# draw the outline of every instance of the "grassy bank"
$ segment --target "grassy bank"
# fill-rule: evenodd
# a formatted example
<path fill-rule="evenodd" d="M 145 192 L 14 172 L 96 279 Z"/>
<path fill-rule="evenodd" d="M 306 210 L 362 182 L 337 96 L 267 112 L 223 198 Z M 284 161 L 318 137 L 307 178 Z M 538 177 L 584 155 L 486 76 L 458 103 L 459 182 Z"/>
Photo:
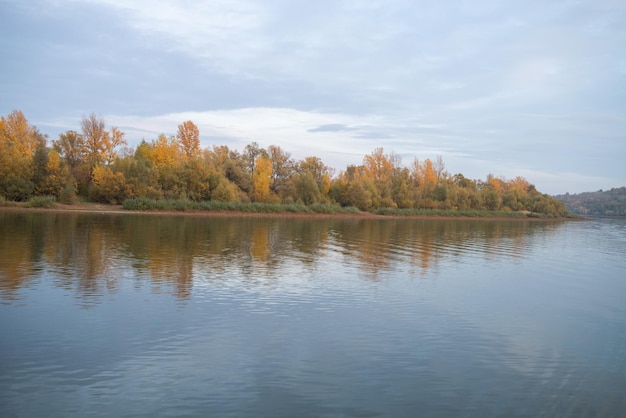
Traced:
<path fill-rule="evenodd" d="M 44 196 L 34 197 L 26 202 L 17 202 L 6 200 L 0 196 L 0 207 L 17 209 L 26 208 L 33 210 L 52 210 L 74 212 L 122 213 L 126 211 L 131 212 L 160 212 L 217 215 L 217 214 L 278 215 L 310 216 L 321 215 L 351 215 L 377 217 L 456 218 L 517 220 L 584 219 L 576 215 L 570 215 L 566 217 L 559 217 L 547 214 L 528 212 L 473 210 L 413 209 L 381 208 L 373 212 L 363 212 L 355 207 L 342 207 L 337 205 L 323 204 L 306 205 L 300 204 L 279 204 L 203 201 L 198 202 L 187 199 L 161 199 L 135 198 L 125 200 L 122 205 L 116 205 L 84 202 L 70 205 L 58 203 L 54 197 Z"/>
<path fill-rule="evenodd" d="M 0 196 L 0 207 L 6 206 L 7 207 L 12 207 L 19 206 L 29 208 L 51 208 L 55 206 L 57 202 L 56 198 L 53 196 L 35 196 L 31 197 L 28 201 L 19 203 L 5 199 L 3 196 Z"/>
<path fill-rule="evenodd" d="M 125 200 L 122 206 L 125 210 L 136 211 L 152 210 L 163 211 L 210 211 L 256 213 L 290 213 L 305 214 L 309 213 L 320 214 L 356 214 L 360 212 L 356 207 L 341 207 L 336 205 L 320 204 L 309 205 L 295 204 L 242 203 L 238 202 L 203 201 L 197 202 L 186 199 L 164 200 L 159 200 L 144 198 L 134 198 Z"/>
<path fill-rule="evenodd" d="M 374 212 L 378 215 L 389 216 L 425 216 L 448 217 L 492 218 L 509 218 L 513 219 L 536 218 L 544 218 L 548 219 L 563 218 L 556 215 L 532 212 L 510 211 L 469 210 L 456 210 L 434 209 L 408 209 L 386 208 L 381 208 Z M 574 214 L 567 218 L 578 218 Z"/>
<path fill-rule="evenodd" d="M 221 212 L 260 213 L 271 213 L 282 214 L 286 213 L 303 214 L 364 214 L 357 207 L 342 207 L 337 205 L 321 204 L 308 205 L 296 204 L 240 203 L 242 202 L 192 201 L 187 199 L 161 200 L 142 198 L 125 199 L 122 206 L 125 210 L 134 211 L 198 211 Z M 538 218 L 553 219 L 558 217 L 553 215 L 531 212 L 472 210 L 415 209 L 381 208 L 370 214 L 384 216 L 419 217 L 451 217 L 519 219 Z"/>

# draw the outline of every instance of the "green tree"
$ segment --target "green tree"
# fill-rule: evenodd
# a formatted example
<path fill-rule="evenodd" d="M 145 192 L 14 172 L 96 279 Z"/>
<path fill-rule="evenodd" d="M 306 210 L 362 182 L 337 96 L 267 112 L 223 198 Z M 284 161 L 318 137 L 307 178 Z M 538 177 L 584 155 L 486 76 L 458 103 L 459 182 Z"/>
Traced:
<path fill-rule="evenodd" d="M 398 167 L 394 169 L 394 173 L 392 177 L 392 198 L 395 204 L 399 208 L 412 208 L 414 204 L 414 195 L 410 175 L 408 168 L 402 168 Z"/>
<path fill-rule="evenodd" d="M 211 196 L 211 200 L 223 202 L 236 202 L 241 201 L 241 190 L 235 184 L 231 182 L 226 178 L 220 175 L 217 179 L 217 185 L 213 190 Z"/>
<path fill-rule="evenodd" d="M 322 201 L 322 196 L 320 192 L 319 186 L 316 181 L 313 174 L 309 171 L 305 171 L 296 175 L 292 176 L 293 187 L 294 193 L 298 200 L 307 205 L 319 203 Z"/>
<path fill-rule="evenodd" d="M 317 188 L 319 193 L 315 193 L 315 196 L 319 195 L 319 201 L 324 202 L 328 202 L 328 195 L 331 184 L 331 177 L 332 169 L 324 164 L 320 158 L 313 156 L 309 156 L 297 164 L 297 172 L 299 176 L 297 181 L 300 183 L 300 191 L 302 186 L 302 185 L 310 183 L 309 178 L 313 180 Z M 310 192 L 308 197 L 312 196 Z M 304 196 L 297 196 L 301 198 Z"/>
<path fill-rule="evenodd" d="M 212 170 L 206 162 L 197 158 L 187 160 L 181 167 L 180 175 L 184 183 L 184 188 L 188 198 L 196 201 L 209 200 L 211 195 L 210 190 L 210 177 L 212 174 Z"/>
<path fill-rule="evenodd" d="M 111 167 L 113 171 L 119 172 L 123 174 L 126 181 L 125 190 L 127 197 L 145 197 L 155 199 L 161 199 L 164 195 L 159 182 L 160 173 L 156 167 L 154 167 L 149 157 L 149 146 L 144 140 L 136 149 L 134 156 L 127 156 L 123 158 L 118 158 Z"/>

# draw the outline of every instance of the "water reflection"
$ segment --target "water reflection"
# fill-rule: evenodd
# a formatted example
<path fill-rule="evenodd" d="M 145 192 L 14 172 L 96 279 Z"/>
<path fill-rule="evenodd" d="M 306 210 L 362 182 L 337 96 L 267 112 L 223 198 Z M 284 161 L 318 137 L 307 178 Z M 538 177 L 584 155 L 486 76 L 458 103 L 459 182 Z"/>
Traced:
<path fill-rule="evenodd" d="M 440 261 L 467 258 L 488 260 L 505 258 L 513 262 L 523 257 L 527 242 L 538 232 L 543 234 L 559 225 L 552 223 L 486 221 L 381 219 L 349 219 L 214 218 L 136 215 L 98 215 L 55 213 L 24 213 L 2 212 L 0 216 L 0 297 L 6 301 L 18 299 L 20 290 L 45 273 L 53 276 L 56 286 L 73 292 L 87 304 L 97 302 L 102 296 L 118 292 L 122 280 L 130 278 L 139 286 L 149 284 L 154 292 L 170 292 L 183 300 L 191 297 L 195 281 L 205 283 L 237 278 L 244 287 L 258 285 L 259 280 L 275 281 L 296 279 L 300 270 L 323 269 L 325 261 L 339 262 L 347 268 L 358 269 L 363 279 L 379 281 L 387 272 L 410 266 L 409 274 L 427 277 L 429 273 L 436 272 Z"/>
<path fill-rule="evenodd" d="M 318 220 L 178 217 L 155 215 L 98 216 L 79 214 L 0 212 L 0 416 L 415 416 L 492 416 L 621 416 L 626 409 L 625 295 L 625 223 L 589 222 L 574 223 L 337 219 Z"/>

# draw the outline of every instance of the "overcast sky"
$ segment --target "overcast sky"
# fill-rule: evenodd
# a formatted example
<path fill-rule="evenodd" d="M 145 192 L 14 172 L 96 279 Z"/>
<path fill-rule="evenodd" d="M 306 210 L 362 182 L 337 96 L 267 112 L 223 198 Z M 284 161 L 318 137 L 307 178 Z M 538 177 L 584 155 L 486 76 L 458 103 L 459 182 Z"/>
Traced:
<path fill-rule="evenodd" d="M 626 185 L 626 0 L 526 0 L 518 1 L 328 0 L 306 1 L 282 0 L 0 0 L 0 114 L 6 115 L 16 108 L 52 140 L 67 129 L 80 130 L 80 119 L 92 112 L 125 131 L 130 145 L 156 138 L 159 133 L 175 134 L 178 124 L 190 119 L 200 128 L 202 146 L 223 145 L 239 150 L 254 140 L 261 146 L 279 145 L 298 160 L 313 154 L 340 172 L 349 164 L 361 164 L 364 155 L 379 147 L 401 156 L 404 164 L 441 155 L 448 171 L 483 180 L 489 173 L 509 179 L 521 174 L 543 192 L 552 194 L 591 191 Z"/>

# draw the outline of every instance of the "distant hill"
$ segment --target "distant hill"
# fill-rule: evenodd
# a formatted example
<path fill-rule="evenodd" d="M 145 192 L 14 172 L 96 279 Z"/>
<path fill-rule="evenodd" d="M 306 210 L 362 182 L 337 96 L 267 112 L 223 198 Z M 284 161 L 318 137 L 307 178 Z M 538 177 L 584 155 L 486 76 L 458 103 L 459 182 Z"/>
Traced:
<path fill-rule="evenodd" d="M 568 194 L 553 196 L 558 200 L 562 201 L 571 212 L 581 215 L 610 216 L 626 216 L 626 187 L 614 188 L 607 191 L 600 190 L 595 192 L 587 192 L 576 194 Z"/>

